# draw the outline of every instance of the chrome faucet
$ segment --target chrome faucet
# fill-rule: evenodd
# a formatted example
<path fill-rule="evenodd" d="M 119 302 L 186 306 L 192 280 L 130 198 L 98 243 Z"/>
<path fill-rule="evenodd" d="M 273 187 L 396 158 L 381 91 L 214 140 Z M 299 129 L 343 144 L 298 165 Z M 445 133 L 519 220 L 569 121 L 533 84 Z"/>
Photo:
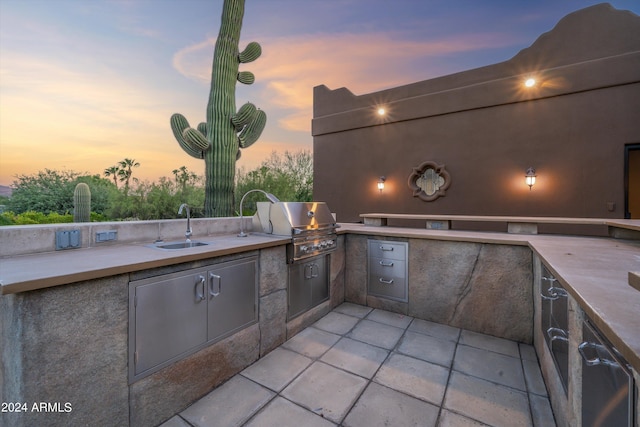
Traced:
<path fill-rule="evenodd" d="M 247 195 L 253 192 L 259 192 L 265 195 L 271 203 L 277 203 L 281 201 L 278 198 L 272 194 L 259 189 L 254 189 L 246 192 L 241 199 L 240 204 L 240 233 L 236 236 L 241 237 L 247 237 L 248 235 L 244 232 L 243 221 L 243 208 L 242 210 L 244 200 Z"/>
<path fill-rule="evenodd" d="M 180 205 L 178 213 L 180 215 L 182 214 L 183 208 L 186 208 L 187 220 L 187 229 L 185 235 L 187 243 L 191 241 L 190 238 L 192 235 L 192 230 L 190 224 L 190 210 L 189 206 L 185 203 L 184 203 Z"/>

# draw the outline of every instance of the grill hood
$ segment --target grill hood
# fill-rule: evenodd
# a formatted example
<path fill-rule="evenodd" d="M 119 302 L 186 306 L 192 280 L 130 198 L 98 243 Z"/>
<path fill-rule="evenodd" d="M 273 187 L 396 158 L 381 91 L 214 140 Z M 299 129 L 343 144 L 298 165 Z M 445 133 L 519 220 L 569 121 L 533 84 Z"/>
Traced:
<path fill-rule="evenodd" d="M 252 220 L 254 231 L 277 235 L 290 236 L 308 231 L 331 229 L 336 229 L 336 222 L 328 207 L 325 202 L 279 202 L 275 203 L 265 202 L 257 202 L 257 210 Z"/>

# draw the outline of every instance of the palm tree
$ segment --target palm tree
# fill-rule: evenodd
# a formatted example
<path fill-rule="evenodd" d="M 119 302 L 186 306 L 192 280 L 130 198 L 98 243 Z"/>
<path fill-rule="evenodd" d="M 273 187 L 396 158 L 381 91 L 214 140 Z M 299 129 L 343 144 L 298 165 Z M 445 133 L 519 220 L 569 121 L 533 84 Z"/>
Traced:
<path fill-rule="evenodd" d="M 103 174 L 107 177 L 112 176 L 113 178 L 114 183 L 117 189 L 118 185 L 117 182 L 118 182 L 117 178 L 118 178 L 120 168 L 116 165 L 117 166 L 112 166 L 105 169 Z"/>
<path fill-rule="evenodd" d="M 118 172 L 119 177 L 121 182 L 122 180 L 125 184 L 125 191 L 128 191 L 129 185 L 130 180 L 132 176 L 132 167 L 140 167 L 140 164 L 133 159 L 126 158 L 118 163 L 120 168 Z M 138 181 L 135 179 L 134 177 L 134 181 Z"/>

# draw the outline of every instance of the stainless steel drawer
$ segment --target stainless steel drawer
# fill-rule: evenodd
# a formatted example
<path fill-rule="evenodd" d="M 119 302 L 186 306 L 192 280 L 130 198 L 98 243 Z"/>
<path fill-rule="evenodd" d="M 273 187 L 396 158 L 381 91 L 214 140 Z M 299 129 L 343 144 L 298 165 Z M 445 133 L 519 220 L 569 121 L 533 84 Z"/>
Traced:
<path fill-rule="evenodd" d="M 397 278 L 406 278 L 406 265 L 404 261 L 400 260 L 394 260 L 370 257 L 369 260 L 369 271 L 370 275 Z"/>
<path fill-rule="evenodd" d="M 373 296 L 391 299 L 404 302 L 408 302 L 408 265 L 407 261 L 408 243 L 404 242 L 395 242 L 376 240 L 369 240 L 368 245 L 368 294 Z"/>
<path fill-rule="evenodd" d="M 405 278 L 384 276 L 370 275 L 369 278 L 369 283 L 368 294 L 371 295 L 407 302 L 408 301 L 407 294 L 407 283 Z"/>
<path fill-rule="evenodd" d="M 393 242 L 374 240 L 369 240 L 369 257 L 400 260 L 405 261 L 407 258 L 407 243 L 401 242 Z"/>

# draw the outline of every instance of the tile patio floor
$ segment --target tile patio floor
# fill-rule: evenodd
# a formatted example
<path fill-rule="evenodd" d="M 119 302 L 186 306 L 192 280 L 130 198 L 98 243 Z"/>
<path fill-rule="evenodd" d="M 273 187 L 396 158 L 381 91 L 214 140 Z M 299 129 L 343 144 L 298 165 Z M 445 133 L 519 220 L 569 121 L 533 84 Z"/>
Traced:
<path fill-rule="evenodd" d="M 354 304 L 344 303 L 261 359 L 162 425 L 166 427 L 208 426 L 295 427 L 456 426 L 556 426 L 535 352 L 532 346 Z"/>

